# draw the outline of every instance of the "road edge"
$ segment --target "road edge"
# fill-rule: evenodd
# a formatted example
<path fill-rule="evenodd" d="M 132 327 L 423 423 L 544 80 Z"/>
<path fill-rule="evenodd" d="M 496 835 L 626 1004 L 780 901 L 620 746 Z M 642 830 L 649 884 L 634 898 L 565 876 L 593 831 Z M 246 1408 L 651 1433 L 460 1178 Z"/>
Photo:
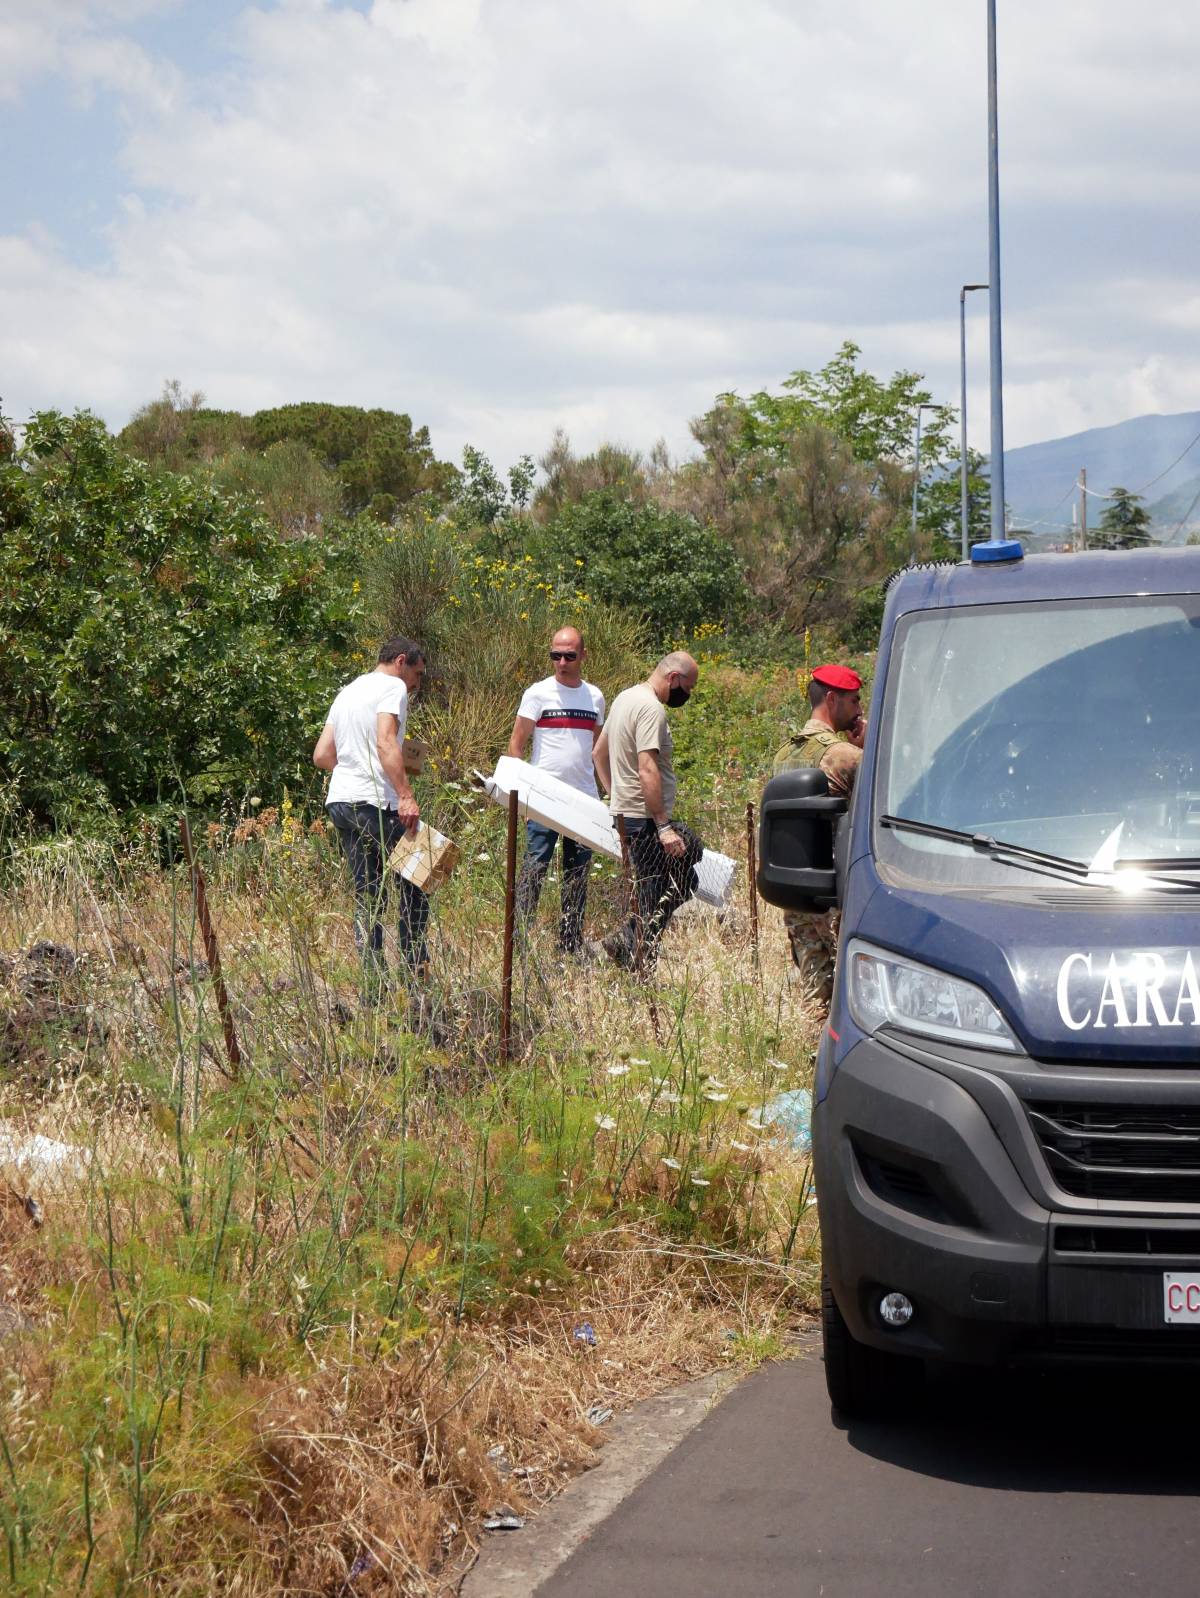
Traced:
<path fill-rule="evenodd" d="M 573 1481 L 520 1532 L 490 1533 L 477 1560 L 458 1589 L 462 1598 L 532 1598 L 538 1589 L 571 1556 L 590 1533 L 640 1485 L 748 1372 L 743 1369 L 722 1369 L 641 1402 L 613 1420 L 597 1464 Z"/>

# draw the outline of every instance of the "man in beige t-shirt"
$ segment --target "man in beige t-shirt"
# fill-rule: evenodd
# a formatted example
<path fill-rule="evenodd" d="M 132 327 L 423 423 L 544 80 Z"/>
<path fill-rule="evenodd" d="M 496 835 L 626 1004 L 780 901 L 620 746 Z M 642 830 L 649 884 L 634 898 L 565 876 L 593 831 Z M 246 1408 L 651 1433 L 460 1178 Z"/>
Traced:
<path fill-rule="evenodd" d="M 663 657 L 646 681 L 618 693 L 594 750 L 595 767 L 610 795 L 610 809 L 614 817 L 623 817 L 637 889 L 637 908 L 625 925 L 603 942 L 606 952 L 618 963 L 632 968 L 640 964 L 653 964 L 661 938 L 675 910 L 695 889 L 694 869 L 703 848 L 688 830 L 672 824 L 677 785 L 672 763 L 673 746 L 665 707 L 683 706 L 698 681 L 698 665 L 691 656 L 679 650 Z"/>

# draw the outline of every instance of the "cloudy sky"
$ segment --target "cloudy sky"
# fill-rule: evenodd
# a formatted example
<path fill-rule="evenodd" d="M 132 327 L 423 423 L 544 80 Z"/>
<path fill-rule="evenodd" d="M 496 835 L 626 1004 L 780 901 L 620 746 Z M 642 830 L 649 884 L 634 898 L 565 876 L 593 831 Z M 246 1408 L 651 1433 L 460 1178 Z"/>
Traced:
<path fill-rule="evenodd" d="M 928 373 L 939 399 L 957 400 L 958 285 L 986 276 L 985 0 L 322 0 L 3 0 L 0 4 L 0 404 L 17 419 L 42 406 L 91 406 L 117 428 L 170 377 L 219 406 L 243 409 L 307 398 L 404 409 L 430 426 L 439 454 L 455 456 L 471 441 L 505 464 L 564 426 L 579 446 L 609 439 L 687 449 L 687 421 L 721 391 L 774 386 L 793 368 L 820 364 L 852 337 L 879 374 L 906 366 Z M 1008 440 L 1010 447 L 1143 413 L 1200 409 L 1200 169 L 1194 152 L 1200 43 L 1193 0 L 999 0 Z M 973 442 L 986 449 L 986 305 L 973 299 Z"/>

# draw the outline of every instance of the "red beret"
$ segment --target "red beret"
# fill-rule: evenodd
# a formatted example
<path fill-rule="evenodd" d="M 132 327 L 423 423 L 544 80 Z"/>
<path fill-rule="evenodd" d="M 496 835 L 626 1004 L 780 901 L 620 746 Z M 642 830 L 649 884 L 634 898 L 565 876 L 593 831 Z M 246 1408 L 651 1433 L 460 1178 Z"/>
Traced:
<path fill-rule="evenodd" d="M 834 664 L 822 666 L 813 671 L 812 676 L 814 680 L 831 689 L 847 692 L 859 691 L 862 687 L 861 678 L 851 669 Z"/>

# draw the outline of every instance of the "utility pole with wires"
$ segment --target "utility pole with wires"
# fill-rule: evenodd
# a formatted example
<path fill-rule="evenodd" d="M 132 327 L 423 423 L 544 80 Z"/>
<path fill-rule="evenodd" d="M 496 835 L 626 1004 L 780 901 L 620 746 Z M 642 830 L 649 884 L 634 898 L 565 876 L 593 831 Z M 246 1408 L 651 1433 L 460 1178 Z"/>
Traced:
<path fill-rule="evenodd" d="M 1087 547 L 1087 474 L 1086 467 L 1081 467 L 1078 486 L 1080 491 L 1080 551 L 1086 551 Z"/>

